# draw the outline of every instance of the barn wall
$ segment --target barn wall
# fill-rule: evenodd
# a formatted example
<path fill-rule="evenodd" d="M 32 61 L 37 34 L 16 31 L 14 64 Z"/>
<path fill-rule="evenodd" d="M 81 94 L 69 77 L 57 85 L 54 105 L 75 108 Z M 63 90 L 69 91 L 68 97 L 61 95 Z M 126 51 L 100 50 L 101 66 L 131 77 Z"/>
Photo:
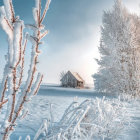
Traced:
<path fill-rule="evenodd" d="M 79 87 L 83 88 L 84 86 L 84 80 L 82 83 L 77 80 L 69 70 L 61 80 L 61 85 L 65 87 Z"/>
<path fill-rule="evenodd" d="M 62 78 L 61 82 L 63 87 L 64 86 L 77 87 L 77 80 L 76 80 L 74 76 L 73 78 L 73 75 L 69 72 Z"/>

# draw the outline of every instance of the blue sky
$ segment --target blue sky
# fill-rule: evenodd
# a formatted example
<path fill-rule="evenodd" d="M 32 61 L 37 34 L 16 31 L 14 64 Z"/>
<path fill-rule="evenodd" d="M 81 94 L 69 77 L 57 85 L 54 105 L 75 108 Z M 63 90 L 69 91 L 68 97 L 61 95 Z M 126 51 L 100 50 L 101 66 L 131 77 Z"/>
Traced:
<path fill-rule="evenodd" d="M 94 83 L 91 75 L 98 71 L 97 70 L 98 66 L 94 60 L 94 58 L 99 58 L 98 48 L 100 36 L 100 27 L 102 23 L 102 16 L 103 10 L 107 10 L 111 8 L 115 0 L 52 0 L 49 11 L 48 11 L 46 19 L 45 18 L 44 23 L 49 31 L 49 33 L 44 40 L 44 44 L 40 48 L 42 52 L 41 56 L 39 58 L 40 62 L 38 70 L 42 72 L 45 76 L 43 82 L 48 83 L 59 83 L 59 76 L 61 71 L 65 71 L 69 70 L 80 73 L 81 76 L 85 79 L 86 83 Z M 32 13 L 32 8 L 34 5 L 34 0 L 12 0 L 15 8 L 16 15 L 18 15 L 26 22 L 24 23 L 29 23 L 33 22 Z M 1 65 L 0 74 L 0 80 L 2 77 L 2 70 L 5 64 L 4 57 L 6 53 L 7 49 L 6 37 L 3 31 L 0 28 L 0 67 Z M 123 3 L 128 7 L 131 12 L 135 12 L 140 13 L 139 4 L 139 0 L 123 0 Z M 27 52 L 26 59 L 28 62 L 30 57 L 29 57 L 31 45 L 29 42 L 26 54 Z M 26 63 L 26 72 L 28 67 L 28 63 Z M 46 0 L 42 0 L 43 2 L 42 7 Z M 3 4 L 1 0 L 0 5 Z"/>

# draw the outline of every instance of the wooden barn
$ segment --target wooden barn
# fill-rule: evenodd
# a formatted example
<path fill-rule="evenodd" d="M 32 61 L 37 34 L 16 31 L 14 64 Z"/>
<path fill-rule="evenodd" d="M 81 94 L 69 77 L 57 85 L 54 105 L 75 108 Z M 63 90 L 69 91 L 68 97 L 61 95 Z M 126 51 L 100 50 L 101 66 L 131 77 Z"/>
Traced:
<path fill-rule="evenodd" d="M 64 74 L 60 81 L 61 81 L 61 85 L 65 87 L 81 88 L 85 88 L 84 87 L 85 82 L 77 72 L 73 72 L 69 71 L 68 72 Z"/>

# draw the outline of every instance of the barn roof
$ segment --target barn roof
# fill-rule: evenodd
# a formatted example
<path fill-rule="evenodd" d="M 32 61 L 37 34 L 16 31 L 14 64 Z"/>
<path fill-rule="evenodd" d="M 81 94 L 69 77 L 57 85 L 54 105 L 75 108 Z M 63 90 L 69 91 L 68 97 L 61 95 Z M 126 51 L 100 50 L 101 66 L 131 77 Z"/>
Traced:
<path fill-rule="evenodd" d="M 61 79 L 60 81 L 62 81 L 63 77 L 64 79 L 65 77 L 69 72 L 77 81 L 81 82 L 85 82 L 84 81 L 80 75 L 76 72 L 68 71 Z"/>
<path fill-rule="evenodd" d="M 73 76 L 77 79 L 77 81 L 83 82 L 84 81 L 81 77 L 77 72 L 72 72 L 70 71 Z"/>

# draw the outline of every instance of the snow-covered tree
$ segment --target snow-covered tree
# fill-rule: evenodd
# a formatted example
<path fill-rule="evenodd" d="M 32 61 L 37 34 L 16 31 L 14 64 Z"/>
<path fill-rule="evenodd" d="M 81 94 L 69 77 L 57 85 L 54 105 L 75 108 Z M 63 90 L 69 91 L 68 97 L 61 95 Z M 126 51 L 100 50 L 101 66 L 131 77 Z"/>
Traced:
<path fill-rule="evenodd" d="M 103 19 L 103 25 L 101 28 L 102 33 L 101 36 L 101 41 L 99 49 L 101 55 L 101 59 L 97 61 L 100 66 L 99 71 L 98 73 L 94 75 L 95 82 L 95 86 L 96 90 L 105 92 L 114 93 L 125 93 L 132 94 L 134 95 L 139 94 L 140 86 L 139 75 L 140 77 L 140 66 L 139 62 L 140 58 L 140 47 L 139 42 L 140 24 L 139 18 L 135 15 L 130 14 L 127 9 L 123 6 L 120 0 L 116 0 L 112 10 L 110 11 L 104 12 Z"/>
<path fill-rule="evenodd" d="M 40 53 L 39 48 L 40 43 L 41 45 L 41 40 L 47 35 L 48 31 L 44 29 L 45 27 L 42 23 L 44 19 L 48 9 L 49 8 L 50 0 L 46 0 L 46 4 L 44 9 L 45 10 L 41 11 L 41 0 L 36 0 L 35 2 L 36 4 L 34 9 L 33 7 L 33 11 L 34 23 L 32 24 L 24 24 L 24 20 L 23 22 L 19 17 L 15 15 L 14 8 L 12 2 L 12 0 L 3 0 L 4 6 L 0 6 L 0 25 L 3 30 L 4 30 L 7 36 L 8 40 L 8 52 L 5 57 L 6 59 L 6 64 L 4 70 L 2 84 L 0 94 L 0 115 L 1 117 L 4 113 L 4 118 L 0 124 L 0 138 L 1 140 L 5 140 L 9 139 L 10 134 L 14 131 L 14 127 L 16 126 L 16 123 L 19 118 L 25 117 L 28 111 L 26 109 L 26 105 L 31 98 L 36 95 L 39 89 L 43 76 L 42 74 L 38 73 L 37 72 L 37 68 L 36 64 L 38 63 L 38 57 Z M 23 77 L 25 56 L 25 52 L 28 39 L 32 42 L 32 47 L 30 65 L 26 82 L 23 88 L 21 88 Z M 27 32 L 24 36 L 24 27 L 28 27 L 33 30 L 33 35 L 29 35 Z"/>

